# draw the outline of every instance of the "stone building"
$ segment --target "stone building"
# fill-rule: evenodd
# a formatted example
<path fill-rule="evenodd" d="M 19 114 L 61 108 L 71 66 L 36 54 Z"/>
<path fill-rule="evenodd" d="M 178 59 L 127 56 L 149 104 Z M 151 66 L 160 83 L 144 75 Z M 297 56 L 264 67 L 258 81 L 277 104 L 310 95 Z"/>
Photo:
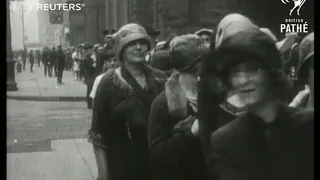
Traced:
<path fill-rule="evenodd" d="M 69 15 L 68 11 L 63 11 L 63 23 L 61 24 L 51 24 L 50 21 L 49 15 L 49 11 L 43 11 L 40 10 L 36 12 L 38 12 L 38 16 L 39 32 L 38 30 L 40 44 L 42 44 L 42 46 L 49 46 L 47 47 L 62 45 L 63 47 L 67 47 L 69 45 L 68 41 L 67 40 L 66 42 L 64 29 L 69 27 Z M 50 3 L 63 3 L 67 1 L 65 0 L 39 0 L 39 3 L 43 4 Z"/>

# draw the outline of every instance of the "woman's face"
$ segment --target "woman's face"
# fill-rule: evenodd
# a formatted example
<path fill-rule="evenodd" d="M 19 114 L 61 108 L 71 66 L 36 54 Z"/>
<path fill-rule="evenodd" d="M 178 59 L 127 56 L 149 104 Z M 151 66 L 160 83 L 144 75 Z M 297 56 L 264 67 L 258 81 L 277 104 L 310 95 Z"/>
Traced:
<path fill-rule="evenodd" d="M 147 53 L 149 49 L 148 46 L 148 42 L 145 40 L 141 39 L 139 40 L 133 41 L 128 44 L 124 49 L 123 53 L 123 57 L 124 61 L 127 61 L 133 63 L 140 63 L 145 61 L 145 58 Z"/>
<path fill-rule="evenodd" d="M 265 72 L 262 70 L 260 65 L 256 63 L 247 61 L 249 62 L 244 62 L 230 69 L 228 73 L 228 81 L 230 84 L 231 90 L 227 93 L 230 95 L 234 95 L 238 97 L 239 103 L 248 108 L 264 101 L 268 98 L 270 94 L 268 90 L 268 78 Z"/>

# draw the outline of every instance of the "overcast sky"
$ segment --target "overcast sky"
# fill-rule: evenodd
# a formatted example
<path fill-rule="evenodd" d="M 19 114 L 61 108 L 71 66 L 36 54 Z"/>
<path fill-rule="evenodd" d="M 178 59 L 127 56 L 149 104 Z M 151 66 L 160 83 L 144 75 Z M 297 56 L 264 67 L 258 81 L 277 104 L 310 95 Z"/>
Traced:
<path fill-rule="evenodd" d="M 37 43 L 39 42 L 38 23 L 38 18 L 37 11 L 35 8 L 39 0 L 24 0 L 26 1 L 24 5 L 24 7 L 26 11 L 30 10 L 30 13 L 29 13 L 24 16 L 25 22 L 25 35 L 27 36 L 27 40 L 26 43 Z M 11 2 L 10 7 L 10 20 L 11 24 L 12 46 L 13 50 L 21 49 L 23 47 L 22 34 L 22 16 L 13 11 L 13 2 Z M 18 5 L 24 3 L 20 2 L 19 1 Z"/>

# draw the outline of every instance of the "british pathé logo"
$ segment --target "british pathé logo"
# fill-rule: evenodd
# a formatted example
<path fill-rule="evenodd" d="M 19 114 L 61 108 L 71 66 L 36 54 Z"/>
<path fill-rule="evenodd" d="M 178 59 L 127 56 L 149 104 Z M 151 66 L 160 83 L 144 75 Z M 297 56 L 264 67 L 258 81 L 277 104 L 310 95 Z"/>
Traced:
<path fill-rule="evenodd" d="M 284 20 L 286 21 L 280 25 L 280 29 L 281 33 L 308 33 L 308 24 L 304 19 L 300 18 L 289 18 Z M 282 3 L 286 5 L 290 3 L 291 2 L 293 2 L 293 6 L 294 5 L 289 12 L 289 16 L 295 15 L 300 16 L 300 11 L 303 5 L 305 4 L 306 0 L 281 0 Z M 293 15 L 293 12 L 297 12 L 295 13 Z"/>
<path fill-rule="evenodd" d="M 302 6 L 303 6 L 306 1 L 306 0 L 282 0 L 280 1 L 284 4 L 287 4 L 291 2 L 292 1 L 294 4 L 293 8 L 290 10 L 289 15 L 291 16 L 294 10 L 297 10 L 297 15 L 301 16 L 300 15 L 300 10 Z"/>

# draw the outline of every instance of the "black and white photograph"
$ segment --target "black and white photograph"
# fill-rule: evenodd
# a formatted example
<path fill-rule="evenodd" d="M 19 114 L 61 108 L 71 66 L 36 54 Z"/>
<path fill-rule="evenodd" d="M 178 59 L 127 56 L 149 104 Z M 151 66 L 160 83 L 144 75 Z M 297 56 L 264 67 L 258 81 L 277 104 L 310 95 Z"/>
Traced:
<path fill-rule="evenodd" d="M 314 0 L 6 0 L 6 58 L 7 64 L 6 97 L 7 131 L 6 180 L 314 180 L 314 8 Z"/>

